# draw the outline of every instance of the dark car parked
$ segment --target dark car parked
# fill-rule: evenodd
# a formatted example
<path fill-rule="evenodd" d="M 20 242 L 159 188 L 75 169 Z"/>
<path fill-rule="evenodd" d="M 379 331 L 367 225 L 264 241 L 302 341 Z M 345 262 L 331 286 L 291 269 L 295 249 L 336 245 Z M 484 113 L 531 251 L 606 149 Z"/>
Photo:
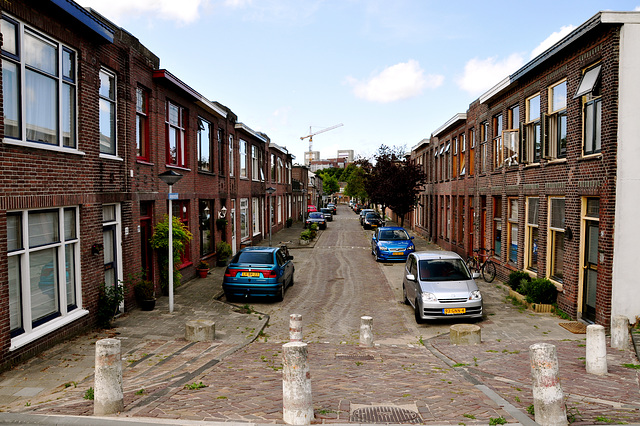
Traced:
<path fill-rule="evenodd" d="M 370 213 L 366 213 L 362 221 L 362 226 L 363 224 L 364 229 L 374 229 L 379 227 L 384 226 L 383 220 L 382 219 L 379 214 L 372 212 L 368 212 Z"/>
<path fill-rule="evenodd" d="M 337 214 L 337 212 L 336 205 L 333 203 L 328 203 L 327 206 L 327 208 L 331 209 L 333 215 Z"/>
<path fill-rule="evenodd" d="M 326 220 L 327 221 L 332 221 L 333 219 L 333 213 L 330 208 L 321 208 L 320 210 L 322 214 L 323 213 Z"/>
<path fill-rule="evenodd" d="M 327 223 L 323 213 L 321 212 L 310 212 L 305 222 L 305 228 L 306 228 L 313 223 L 317 224 L 320 230 L 321 229 L 326 229 Z"/>

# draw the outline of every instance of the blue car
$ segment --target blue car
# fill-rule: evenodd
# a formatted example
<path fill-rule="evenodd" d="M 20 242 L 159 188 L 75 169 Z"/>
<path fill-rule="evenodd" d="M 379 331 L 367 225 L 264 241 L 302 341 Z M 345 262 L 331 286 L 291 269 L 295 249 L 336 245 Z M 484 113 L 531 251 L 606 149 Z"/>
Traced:
<path fill-rule="evenodd" d="M 230 301 L 241 298 L 255 297 L 274 297 L 279 301 L 283 300 L 286 288 L 294 284 L 294 266 L 292 261 L 293 257 L 289 255 L 288 250 L 284 246 L 279 248 L 273 247 L 247 247 L 237 253 L 226 268 L 222 285 L 226 299 Z"/>
<path fill-rule="evenodd" d="M 375 256 L 377 261 L 400 260 L 406 261 L 409 254 L 415 252 L 415 246 L 412 241 L 414 237 L 410 237 L 404 228 L 400 227 L 380 227 L 373 233 L 371 244 L 371 253 Z"/>

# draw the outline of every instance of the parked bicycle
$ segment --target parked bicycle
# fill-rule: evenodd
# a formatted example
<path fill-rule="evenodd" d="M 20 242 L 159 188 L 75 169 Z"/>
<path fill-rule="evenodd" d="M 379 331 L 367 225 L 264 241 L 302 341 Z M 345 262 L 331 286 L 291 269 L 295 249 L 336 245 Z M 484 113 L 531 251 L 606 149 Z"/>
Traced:
<path fill-rule="evenodd" d="M 471 272 L 476 272 L 481 273 L 483 278 L 486 282 L 490 283 L 496 278 L 496 268 L 495 263 L 491 260 L 489 256 L 495 250 L 491 249 L 477 248 L 479 249 L 473 249 L 473 255 L 468 257 L 466 262 L 467 266 Z"/>

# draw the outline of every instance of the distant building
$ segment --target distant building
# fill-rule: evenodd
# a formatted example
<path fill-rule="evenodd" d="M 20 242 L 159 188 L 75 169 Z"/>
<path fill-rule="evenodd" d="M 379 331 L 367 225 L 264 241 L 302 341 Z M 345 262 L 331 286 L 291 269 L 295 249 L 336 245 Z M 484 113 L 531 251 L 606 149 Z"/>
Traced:
<path fill-rule="evenodd" d="M 320 159 L 320 152 L 318 151 L 309 151 L 305 152 L 304 157 L 305 165 L 308 166 L 312 162 L 310 161 L 315 161 Z"/>
<path fill-rule="evenodd" d="M 312 172 L 315 172 L 319 170 L 330 168 L 345 168 L 347 163 L 346 159 L 338 158 L 333 158 L 335 159 L 317 160 L 311 161 L 309 167 Z"/>
<path fill-rule="evenodd" d="M 345 159 L 347 164 L 353 162 L 354 160 L 354 151 L 352 150 L 338 150 L 337 153 L 337 157 L 340 159 Z"/>

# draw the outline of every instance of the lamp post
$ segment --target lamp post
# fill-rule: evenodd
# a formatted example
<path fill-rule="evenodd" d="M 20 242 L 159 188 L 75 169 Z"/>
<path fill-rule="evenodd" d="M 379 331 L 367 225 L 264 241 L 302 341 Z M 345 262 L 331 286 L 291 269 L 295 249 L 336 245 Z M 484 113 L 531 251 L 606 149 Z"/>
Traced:
<path fill-rule="evenodd" d="M 169 192 L 168 196 L 169 204 L 169 210 L 168 214 L 169 222 L 169 228 L 168 232 L 169 236 L 168 246 L 169 254 L 169 268 L 168 272 L 169 284 L 168 282 L 169 290 L 169 308 L 171 314 L 173 311 L 173 298 L 174 294 L 173 283 L 173 271 L 174 267 L 173 250 L 173 228 L 172 224 L 173 220 L 172 207 L 172 200 L 178 198 L 177 194 L 172 194 L 172 186 L 178 182 L 183 176 L 180 174 L 172 170 L 168 170 L 158 175 L 160 179 L 169 186 Z"/>
<path fill-rule="evenodd" d="M 271 195 L 276 192 L 276 188 L 272 187 L 270 187 L 266 189 L 269 199 L 269 246 L 271 246 L 272 223 L 272 215 L 273 217 L 271 202 Z"/>

